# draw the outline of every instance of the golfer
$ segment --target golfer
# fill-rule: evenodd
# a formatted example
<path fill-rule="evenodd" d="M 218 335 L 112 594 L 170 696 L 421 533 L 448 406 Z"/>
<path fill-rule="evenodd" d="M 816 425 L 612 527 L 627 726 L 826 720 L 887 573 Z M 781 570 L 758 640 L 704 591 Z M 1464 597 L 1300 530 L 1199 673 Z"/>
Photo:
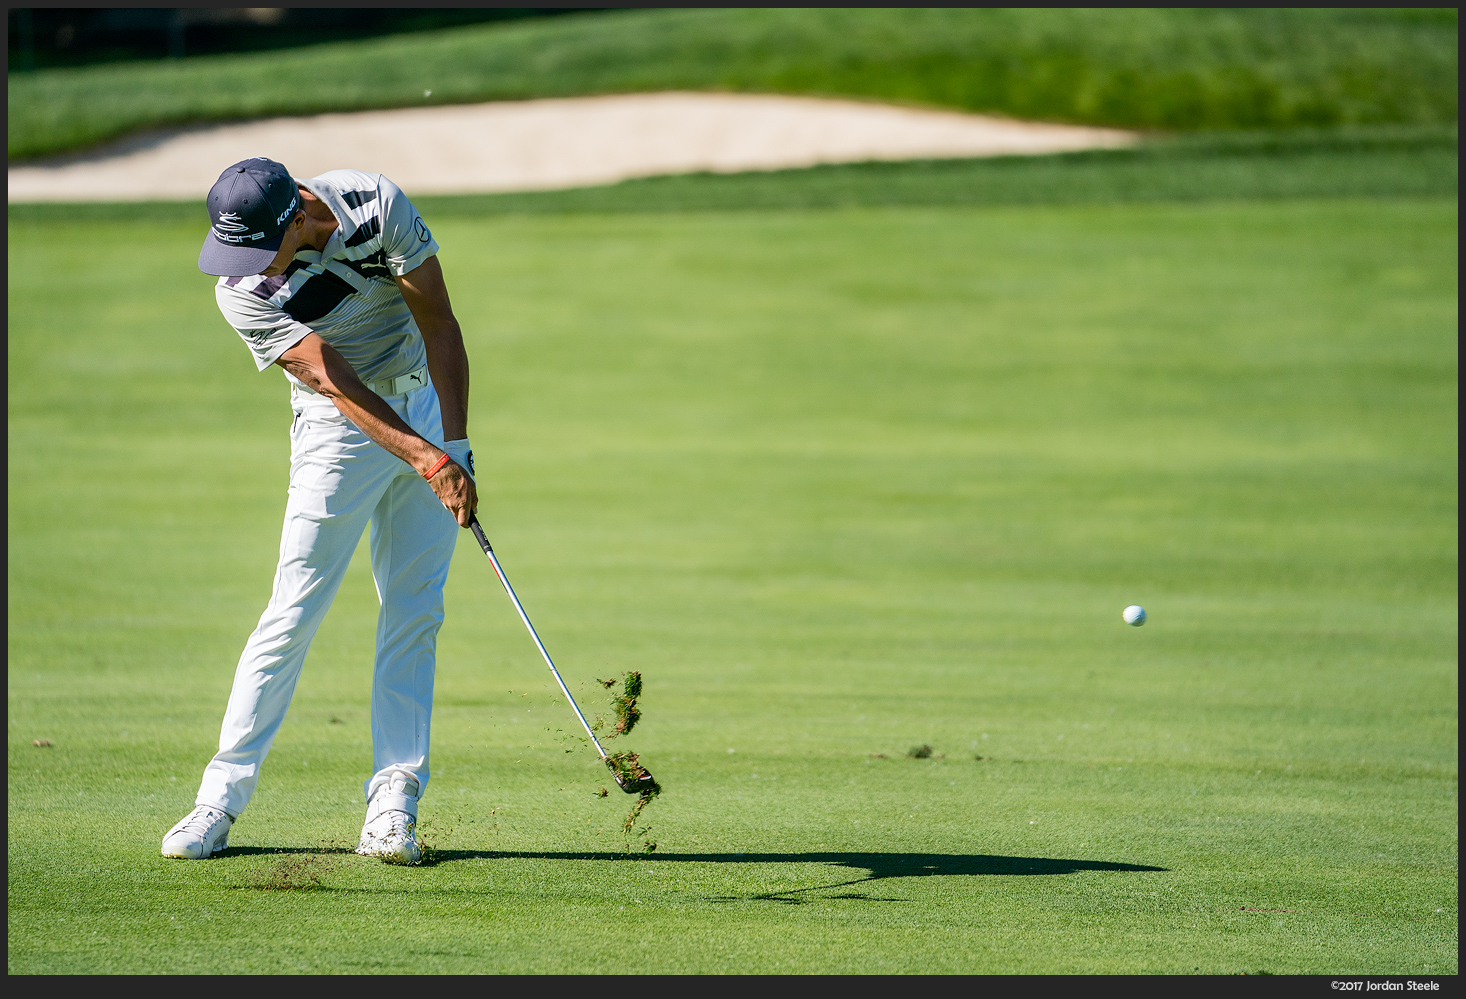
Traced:
<path fill-rule="evenodd" d="M 366 816 L 357 852 L 401 864 L 422 859 L 415 833 L 418 804 L 429 781 L 429 742 L 437 633 L 444 619 L 443 590 L 458 529 L 468 524 L 478 505 L 467 427 L 469 369 L 461 332 L 451 309 L 432 234 L 401 190 L 382 175 L 342 169 L 298 181 L 279 162 L 254 157 L 225 169 L 208 196 L 212 227 L 199 255 L 199 270 L 219 277 L 215 294 L 221 312 L 252 352 L 259 371 L 276 364 L 286 372 L 293 412 L 289 489 L 273 593 L 240 658 L 221 729 L 218 752 L 205 768 L 194 810 L 166 833 L 161 848 L 165 857 L 200 859 L 219 853 L 256 787 L 262 765 L 283 721 L 312 640 L 334 597 L 359 539 L 369 522 L 372 569 L 380 601 L 372 695 L 373 772 L 365 782 Z"/>

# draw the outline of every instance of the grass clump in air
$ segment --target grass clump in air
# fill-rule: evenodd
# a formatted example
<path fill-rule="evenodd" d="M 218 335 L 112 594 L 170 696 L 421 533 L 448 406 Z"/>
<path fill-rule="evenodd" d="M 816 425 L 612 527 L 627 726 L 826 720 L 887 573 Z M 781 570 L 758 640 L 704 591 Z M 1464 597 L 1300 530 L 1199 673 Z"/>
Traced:
<path fill-rule="evenodd" d="M 622 830 L 628 837 L 632 835 L 638 820 L 649 803 L 661 793 L 661 787 L 640 762 L 639 754 L 627 750 L 607 755 L 605 761 L 621 787 L 639 795 L 623 824 Z M 620 680 L 598 680 L 602 687 L 611 690 L 620 682 L 621 691 L 612 694 L 611 703 L 616 715 L 616 723 L 608 738 L 629 734 L 642 715 L 637 703 L 642 691 L 642 677 L 640 671 L 627 671 Z M 651 827 L 646 827 L 638 831 L 643 837 L 643 848 L 647 853 L 656 850 L 656 843 L 647 837 Z M 597 791 L 597 797 L 607 797 L 607 792 L 603 788 Z M 604 722 L 598 718 L 594 728 L 601 728 Z"/>
<path fill-rule="evenodd" d="M 628 735 L 640 718 L 641 714 L 637 704 L 642 688 L 641 674 L 636 671 L 626 672 L 623 681 L 623 694 L 612 698 L 617 720 L 612 735 Z"/>
<path fill-rule="evenodd" d="M 621 693 L 612 695 L 611 703 L 616 717 L 616 722 L 608 738 L 629 733 L 640 719 L 641 713 L 637 703 L 642 691 L 642 679 L 639 671 L 628 671 L 621 680 L 596 680 L 603 688 L 612 689 L 619 681 L 622 685 Z M 598 730 L 604 725 L 603 720 L 599 716 L 593 728 Z"/>
<path fill-rule="evenodd" d="M 623 782 L 631 785 L 646 784 L 646 793 L 653 797 L 661 794 L 661 788 L 645 767 L 640 764 L 639 754 L 627 751 L 610 754 L 606 757 L 606 763 L 617 777 L 619 784 Z"/>
<path fill-rule="evenodd" d="M 636 824 L 644 810 L 662 791 L 661 786 L 641 764 L 637 752 L 619 752 L 606 756 L 607 764 L 617 776 L 618 782 L 640 787 L 639 796 L 623 822 L 622 832 L 629 837 L 633 834 Z M 657 843 L 647 838 L 650 831 L 649 825 L 638 832 L 644 837 L 643 846 L 645 852 L 654 852 Z"/>

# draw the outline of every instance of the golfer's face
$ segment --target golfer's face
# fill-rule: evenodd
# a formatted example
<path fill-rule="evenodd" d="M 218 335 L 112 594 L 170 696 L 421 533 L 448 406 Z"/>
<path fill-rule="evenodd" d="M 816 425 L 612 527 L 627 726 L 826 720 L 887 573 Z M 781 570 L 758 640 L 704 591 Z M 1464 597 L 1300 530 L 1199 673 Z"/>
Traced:
<path fill-rule="evenodd" d="M 259 274 L 268 277 L 281 275 L 295 255 L 299 248 L 304 225 L 304 218 L 303 213 L 297 215 L 295 219 L 285 232 L 279 250 L 269 266 Z"/>

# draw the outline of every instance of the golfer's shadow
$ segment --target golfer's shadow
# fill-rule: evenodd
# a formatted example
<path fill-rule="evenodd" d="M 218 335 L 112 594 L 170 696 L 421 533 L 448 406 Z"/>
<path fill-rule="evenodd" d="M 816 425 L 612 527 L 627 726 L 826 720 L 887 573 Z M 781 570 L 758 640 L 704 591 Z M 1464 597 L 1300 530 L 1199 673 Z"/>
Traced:
<path fill-rule="evenodd" d="M 1107 861 L 990 855 L 838 852 L 780 853 L 679 853 L 633 854 L 606 852 L 555 853 L 484 851 L 436 851 L 431 861 L 437 863 L 474 859 L 525 859 L 760 864 L 821 864 L 867 872 L 864 876 L 829 884 L 744 896 L 711 896 L 707 901 L 724 902 L 759 900 L 798 904 L 811 900 L 804 894 L 868 884 L 885 879 L 930 876 L 1021 876 L 1070 874 L 1082 872 L 1164 872 L 1167 868 Z M 906 899 L 878 898 L 850 891 L 839 895 L 820 895 L 815 897 L 898 902 Z"/>

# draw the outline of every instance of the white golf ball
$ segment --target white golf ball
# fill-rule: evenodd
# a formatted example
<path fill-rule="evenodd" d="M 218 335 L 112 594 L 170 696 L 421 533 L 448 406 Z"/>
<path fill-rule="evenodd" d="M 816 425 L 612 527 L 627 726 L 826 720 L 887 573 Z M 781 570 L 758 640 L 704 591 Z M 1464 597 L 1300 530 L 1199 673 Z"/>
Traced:
<path fill-rule="evenodd" d="M 1122 618 L 1126 624 L 1138 627 L 1145 624 L 1147 617 L 1146 612 L 1143 607 L 1136 605 L 1131 605 L 1124 608 L 1122 614 Z"/>

